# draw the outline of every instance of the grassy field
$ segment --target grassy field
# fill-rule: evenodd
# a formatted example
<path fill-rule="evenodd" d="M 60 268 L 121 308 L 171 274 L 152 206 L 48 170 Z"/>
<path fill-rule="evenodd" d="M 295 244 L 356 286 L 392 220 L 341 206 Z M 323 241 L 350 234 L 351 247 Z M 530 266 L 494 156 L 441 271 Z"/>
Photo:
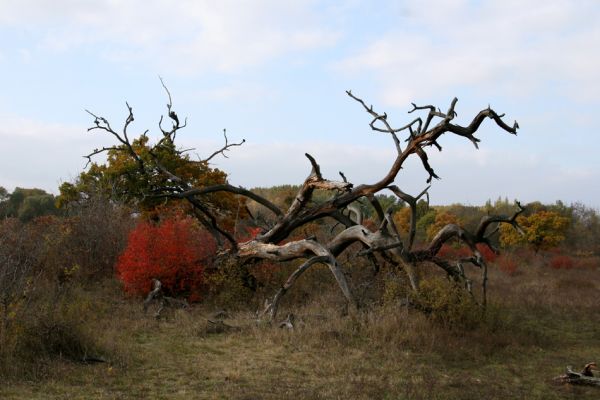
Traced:
<path fill-rule="evenodd" d="M 496 270 L 491 273 L 491 305 L 484 320 L 477 324 L 452 324 L 393 303 L 343 315 L 334 294 L 324 295 L 307 305 L 293 309 L 298 321 L 296 328 L 291 331 L 257 323 L 251 311 L 233 313 L 225 322 L 240 329 L 214 334 L 206 318 L 214 308 L 197 306 L 188 311 L 169 311 L 161 321 L 142 314 L 139 302 L 124 299 L 112 288 L 102 291 L 98 303 L 90 305 L 98 316 L 88 324 L 110 360 L 106 363 L 85 364 L 56 359 L 49 360 L 43 372 L 26 379 L 14 377 L 1 383 L 0 394 L 1 399 L 204 399 L 280 399 L 284 398 L 369 399 L 508 399 L 600 398 L 600 388 L 574 387 L 553 384 L 552 378 L 562 373 L 568 364 L 578 368 L 591 361 L 600 361 L 600 269 L 566 270 L 549 270 L 541 268 L 529 268 L 511 277 Z"/>

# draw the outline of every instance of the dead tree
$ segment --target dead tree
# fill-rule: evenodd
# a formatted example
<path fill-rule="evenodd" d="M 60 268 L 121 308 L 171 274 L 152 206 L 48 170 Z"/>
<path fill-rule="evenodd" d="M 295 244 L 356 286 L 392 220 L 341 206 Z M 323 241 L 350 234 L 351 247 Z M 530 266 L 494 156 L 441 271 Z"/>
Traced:
<path fill-rule="evenodd" d="M 412 290 L 419 291 L 418 267 L 423 263 L 433 263 L 443 270 L 450 278 L 471 292 L 472 283 L 465 273 L 465 265 L 471 264 L 482 269 L 482 305 L 486 303 L 487 265 L 476 245 L 481 243 L 495 250 L 489 240 L 502 222 L 519 229 L 515 218 L 524 210 L 519 203 L 513 216 L 485 216 L 473 233 L 454 224 L 443 227 L 429 244 L 419 249 L 413 248 L 416 229 L 416 201 L 428 192 L 429 186 L 416 196 L 408 195 L 393 183 L 409 156 L 417 156 L 429 175 L 427 183 L 439 178 L 429 161 L 427 153 L 432 147 L 442 151 L 439 140 L 442 135 L 452 134 L 467 138 L 477 149 L 480 139 L 474 136 L 484 120 L 491 119 L 501 130 L 516 135 L 518 127 L 516 120 L 511 126 L 503 120 L 504 114 L 499 114 L 490 107 L 482 110 L 465 126 L 455 123 L 457 98 L 454 98 L 445 112 L 431 105 L 419 106 L 413 103 L 409 113 L 422 114 L 398 129 L 391 126 L 386 113 L 380 113 L 348 90 L 347 95 L 371 116 L 370 127 L 375 132 L 389 135 L 397 153 L 386 175 L 376 182 L 354 185 L 340 172 L 341 180 L 331 180 L 323 176 L 319 165 L 313 156 L 305 154 L 311 166 L 311 172 L 302 184 L 288 209 L 281 209 L 267 199 L 241 187 L 226 184 L 204 187 L 196 187 L 163 166 L 155 156 L 151 161 L 141 159 L 127 135 L 127 128 L 133 120 L 132 108 L 127 104 L 129 113 L 121 132 L 115 131 L 107 120 L 92 113 L 95 125 L 88 130 L 102 130 L 112 135 L 118 142 L 117 146 L 99 149 L 88 155 L 88 159 L 97 154 L 111 150 L 125 152 L 137 162 L 140 173 L 150 177 L 160 173 L 168 178 L 169 186 L 153 188 L 151 196 L 184 199 L 192 205 L 200 220 L 218 239 L 224 253 L 235 256 L 240 263 L 264 259 L 282 262 L 297 259 L 306 260 L 292 274 L 263 311 L 271 319 L 275 317 L 280 299 L 303 273 L 317 263 L 327 265 L 350 306 L 357 304 L 337 257 L 357 242 L 363 246 L 362 255 L 380 254 L 384 259 L 406 273 Z M 231 234 L 219 226 L 218 217 L 203 201 L 204 196 L 217 192 L 229 192 L 259 203 L 273 214 L 273 223 L 251 241 L 239 242 Z M 374 195 L 388 189 L 410 206 L 412 212 L 409 233 L 405 238 L 400 235 L 394 224 L 391 210 L 383 210 Z M 293 232 L 304 225 L 325 218 L 332 218 L 344 227 L 326 242 L 310 238 L 289 241 Z M 161 116 L 159 126 L 163 136 L 151 149 L 150 155 L 167 143 L 173 143 L 179 130 L 184 127 L 173 110 L 171 95 L 165 86 L 168 96 L 167 113 L 173 125 L 168 129 L 163 128 Z M 469 258 L 456 261 L 449 261 L 437 256 L 443 244 L 456 239 L 467 245 L 472 254 Z M 377 211 L 379 226 L 373 231 L 363 224 L 360 212 L 356 210 L 355 202 L 366 198 Z M 244 143 L 229 143 L 225 135 L 225 145 L 210 155 L 205 161 Z M 325 201 L 315 202 L 312 196 L 317 189 L 331 194 Z"/>
<path fill-rule="evenodd" d="M 594 376 L 592 370 L 598 370 L 597 364 L 594 362 L 585 365 L 583 370 L 580 372 L 573 371 L 572 366 L 567 366 L 565 374 L 556 377 L 552 380 L 556 383 L 583 385 L 595 386 L 600 387 L 600 378 Z"/>

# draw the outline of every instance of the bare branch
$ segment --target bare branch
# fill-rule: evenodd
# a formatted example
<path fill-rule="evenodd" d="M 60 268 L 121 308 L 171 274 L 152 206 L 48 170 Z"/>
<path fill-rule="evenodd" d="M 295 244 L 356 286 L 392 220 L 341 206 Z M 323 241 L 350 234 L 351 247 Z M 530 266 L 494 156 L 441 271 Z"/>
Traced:
<path fill-rule="evenodd" d="M 409 252 L 412 248 L 416 233 L 417 211 L 417 202 L 422 196 L 427 194 L 429 189 L 431 185 L 427 186 L 418 196 L 414 197 L 405 193 L 399 189 L 397 185 L 394 185 L 387 188 L 397 195 L 396 196 L 407 203 L 411 209 L 411 213 L 409 233 L 408 243 L 406 247 Z"/>
<path fill-rule="evenodd" d="M 221 154 L 223 157 L 228 158 L 225 152 L 230 150 L 231 147 L 240 146 L 244 144 L 246 139 L 242 139 L 242 141 L 238 143 L 231 143 L 231 145 L 228 141 L 228 138 L 226 133 L 226 129 L 223 129 L 223 133 L 225 141 L 225 142 L 224 146 L 220 149 L 212 153 L 210 156 L 203 160 L 201 160 L 201 162 L 205 162 L 207 163 L 213 158 L 219 154 Z"/>
<path fill-rule="evenodd" d="M 333 181 L 324 178 L 318 162 L 309 153 L 305 154 L 311 165 L 311 172 L 300 187 L 288 209 L 284 211 L 265 198 L 245 189 L 224 183 L 206 187 L 197 187 L 184 176 L 170 170 L 160 162 L 160 150 L 169 149 L 180 155 L 186 150 L 173 150 L 177 131 L 186 126 L 173 109 L 173 98 L 161 77 L 160 82 L 168 96 L 167 115 L 173 125 L 166 129 L 162 115 L 158 124 L 163 137 L 149 149 L 150 159 L 144 154 L 144 161 L 133 147 L 127 129 L 134 120 L 132 108 L 126 103 L 129 112 L 121 133 L 116 132 L 105 118 L 97 116 L 86 110 L 94 119 L 94 126 L 88 130 L 102 130 L 114 136 L 118 145 L 96 149 L 86 157 L 90 163 L 92 157 L 103 152 L 120 151 L 127 153 L 138 162 L 139 171 L 151 181 L 152 185 L 146 196 L 184 199 L 190 203 L 198 219 L 217 238 L 220 248 L 226 239 L 230 245 L 228 251 L 242 262 L 259 259 L 279 261 L 306 259 L 304 263 L 294 271 L 276 294 L 266 312 L 275 317 L 280 298 L 309 267 L 317 263 L 324 263 L 329 267 L 348 302 L 354 305 L 354 300 L 345 277 L 336 258 L 354 243 L 360 243 L 364 249 L 359 254 L 369 256 L 373 261 L 375 252 L 385 261 L 406 272 L 413 290 L 418 290 L 419 282 L 415 268 L 422 262 L 431 262 L 444 270 L 455 280 L 462 283 L 471 293 L 471 282 L 465 274 L 464 265 L 470 263 L 481 268 L 484 303 L 486 298 L 487 266 L 476 245 L 481 242 L 489 245 L 489 228 L 505 222 L 519 229 L 516 218 L 523 210 L 517 202 L 519 209 L 513 216 L 490 216 L 483 218 L 474 234 L 456 225 L 448 225 L 439 231 L 425 249 L 413 250 L 416 232 L 417 202 L 425 196 L 429 202 L 428 187 L 415 197 L 404 193 L 394 182 L 405 161 L 412 155 L 418 157 L 428 174 L 427 183 L 439 178 L 430 163 L 426 150 L 429 145 L 442 150 L 438 141 L 441 136 L 448 133 L 464 137 L 476 147 L 481 140 L 474 135 L 485 119 L 491 119 L 502 129 L 514 135 L 519 127 L 516 122 L 511 126 L 505 123 L 502 114 L 498 114 L 489 107 L 479 112 L 467 126 L 455 125 L 457 98 L 453 99 L 445 113 L 432 105 L 418 106 L 413 103 L 409 113 L 422 114 L 399 128 L 392 128 L 386 113 L 380 114 L 360 98 L 347 91 L 347 95 L 357 102 L 370 115 L 369 126 L 372 131 L 390 134 L 397 153 L 387 173 L 375 183 L 355 186 L 340 171 L 341 181 Z M 203 201 L 203 196 L 219 192 L 231 193 L 251 199 L 273 212 L 273 219 L 257 237 L 247 242 L 237 243 L 234 237 L 219 225 L 216 212 L 220 208 L 207 201 Z M 411 217 L 408 238 L 403 241 L 394 223 L 392 208 L 384 211 L 375 195 L 386 188 L 411 206 Z M 346 228 L 332 230 L 338 233 L 325 245 L 311 237 L 282 244 L 297 229 L 308 223 L 324 218 L 333 218 Z M 472 256 L 452 263 L 438 256 L 443 243 L 454 239 L 460 240 L 470 248 Z M 362 213 L 357 204 L 364 196 L 371 202 L 379 219 L 379 227 L 372 231 L 362 225 Z M 205 158 L 194 162 L 207 164 L 218 155 L 226 156 L 231 147 L 240 146 L 246 141 L 231 144 L 224 129 L 224 145 Z M 325 200 L 313 198 L 316 189 L 330 190 L 330 197 Z M 405 149 L 401 146 L 398 134 L 405 131 L 407 136 Z M 157 184 L 157 176 L 164 180 Z"/>
<path fill-rule="evenodd" d="M 486 235 L 485 233 L 488 227 L 493 223 L 506 223 L 512 225 L 519 233 L 523 235 L 524 233 L 522 229 L 516 221 L 517 217 L 525 211 L 525 208 L 521 206 L 520 202 L 516 201 L 515 203 L 518 208 L 513 215 L 509 217 L 502 215 L 484 216 L 480 222 L 476 230 L 475 236 L 478 241 L 483 241 L 487 239 L 490 235 Z"/>
<path fill-rule="evenodd" d="M 227 184 L 223 184 L 219 185 L 215 185 L 203 188 L 193 188 L 182 192 L 166 194 L 162 195 L 164 196 L 176 198 L 186 198 L 210 193 L 223 192 L 228 192 L 244 196 L 253 200 L 269 209 L 276 215 L 280 216 L 284 214 L 277 206 L 265 198 L 260 196 L 255 193 L 241 187 L 237 187 Z"/>

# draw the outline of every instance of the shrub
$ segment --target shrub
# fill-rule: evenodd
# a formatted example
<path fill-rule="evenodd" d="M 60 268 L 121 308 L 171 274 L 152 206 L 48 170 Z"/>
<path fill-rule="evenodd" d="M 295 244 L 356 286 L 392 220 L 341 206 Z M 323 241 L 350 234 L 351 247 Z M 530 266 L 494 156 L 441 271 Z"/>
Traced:
<path fill-rule="evenodd" d="M 456 246 L 449 245 L 444 243 L 437 254 L 439 258 L 454 259 L 463 259 L 468 258 L 472 256 L 472 252 L 469 247 L 464 245 Z M 487 245 L 480 243 L 479 242 L 476 246 L 478 250 L 482 255 L 485 261 L 489 263 L 493 262 L 497 259 L 498 255 L 491 250 Z"/>
<path fill-rule="evenodd" d="M 160 280 L 165 291 L 169 294 L 175 296 L 184 296 L 190 301 L 197 301 L 201 299 L 204 289 L 204 270 L 217 248 L 213 238 L 205 231 L 201 230 L 192 218 L 178 217 L 173 217 L 156 224 L 141 221 L 129 235 L 127 247 L 119 259 L 117 265 L 117 271 L 127 293 L 134 295 L 145 295 L 150 291 L 152 278 Z"/>
<path fill-rule="evenodd" d="M 106 334 L 98 330 L 97 322 L 98 310 L 98 299 L 87 289 L 68 283 L 61 283 L 41 277 L 26 294 L 26 300 L 20 302 L 11 308 L 10 320 L 5 320 L 0 334 L 0 378 L 39 379 L 52 373 L 54 361 L 85 362 L 91 358 L 105 359 L 109 356 L 113 356 L 101 342 Z M 112 338 L 106 338 L 112 342 Z"/>
<path fill-rule="evenodd" d="M 498 258 L 496 263 L 501 271 L 511 276 L 515 275 L 517 272 L 518 265 L 513 255 L 503 255 Z"/>
<path fill-rule="evenodd" d="M 256 287 L 256 281 L 253 275 L 249 273 L 247 266 L 245 265 L 240 266 L 233 257 L 220 257 L 214 268 L 206 276 L 206 282 L 211 301 L 220 308 L 237 309 L 244 308 L 252 303 L 253 294 Z"/>
<path fill-rule="evenodd" d="M 550 267 L 554 269 L 571 269 L 573 268 L 575 264 L 573 259 L 569 256 L 565 255 L 555 254 L 551 259 L 549 263 Z"/>
<path fill-rule="evenodd" d="M 600 257 L 583 257 L 577 259 L 575 264 L 576 268 L 585 269 L 600 269 Z"/>
<path fill-rule="evenodd" d="M 484 244 L 480 243 L 479 242 L 476 246 L 486 262 L 491 263 L 495 262 L 498 257 L 498 254 L 497 254 L 488 246 Z"/>
<path fill-rule="evenodd" d="M 444 279 L 436 278 L 425 279 L 421 282 L 420 291 L 414 300 L 419 308 L 423 309 L 433 319 L 449 327 L 473 328 L 480 324 L 483 320 L 483 315 L 482 310 L 473 299 L 462 287 Z"/>

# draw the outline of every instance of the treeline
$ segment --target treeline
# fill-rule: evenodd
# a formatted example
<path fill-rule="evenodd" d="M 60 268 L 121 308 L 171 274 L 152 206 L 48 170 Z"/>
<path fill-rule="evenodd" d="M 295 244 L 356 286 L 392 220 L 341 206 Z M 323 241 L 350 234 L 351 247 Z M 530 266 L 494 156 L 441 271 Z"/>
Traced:
<path fill-rule="evenodd" d="M 600 216 L 597 210 L 578 202 L 567 205 L 560 200 L 552 204 L 544 204 L 538 201 L 522 205 L 526 208 L 519 218 L 520 224 L 528 234 L 521 236 L 506 226 L 490 239 L 493 244 L 504 247 L 527 245 L 536 251 L 561 246 L 572 254 L 591 255 L 600 255 Z M 417 242 L 425 242 L 431 239 L 440 228 L 449 223 L 453 223 L 464 227 L 469 230 L 473 230 L 485 215 L 512 215 L 517 208 L 516 203 L 505 198 L 499 198 L 494 201 L 490 200 L 481 206 L 459 204 L 430 206 L 424 198 L 417 202 Z M 0 219 L 15 218 L 24 223 L 30 222 L 39 217 L 51 215 L 61 217 L 68 217 L 67 205 L 75 202 L 61 203 L 62 197 L 53 195 L 37 188 L 15 188 L 12 193 L 0 186 Z M 383 210 L 393 209 L 394 220 L 400 232 L 407 232 L 410 222 L 410 208 L 394 195 L 378 194 L 376 197 Z M 297 185 L 280 185 L 267 188 L 254 188 L 253 191 L 283 208 L 290 206 L 299 188 Z M 246 205 L 250 215 L 243 213 L 238 216 L 237 224 L 246 227 L 253 223 L 267 225 L 271 217 L 270 212 L 250 201 Z M 368 200 L 364 199 L 356 204 L 365 220 L 374 222 L 377 218 L 375 209 Z M 316 191 L 313 201 L 317 202 L 325 200 L 330 194 L 326 192 Z M 252 216 L 252 223 L 246 220 Z M 235 223 L 233 216 L 231 226 Z"/>
<path fill-rule="evenodd" d="M 11 194 L 5 188 L 0 186 L 0 218 L 17 218 L 23 222 L 27 222 L 32 220 L 37 217 L 45 215 L 55 215 L 60 212 L 56 205 L 56 200 L 54 196 L 41 189 L 34 188 L 30 189 L 17 187 Z"/>

